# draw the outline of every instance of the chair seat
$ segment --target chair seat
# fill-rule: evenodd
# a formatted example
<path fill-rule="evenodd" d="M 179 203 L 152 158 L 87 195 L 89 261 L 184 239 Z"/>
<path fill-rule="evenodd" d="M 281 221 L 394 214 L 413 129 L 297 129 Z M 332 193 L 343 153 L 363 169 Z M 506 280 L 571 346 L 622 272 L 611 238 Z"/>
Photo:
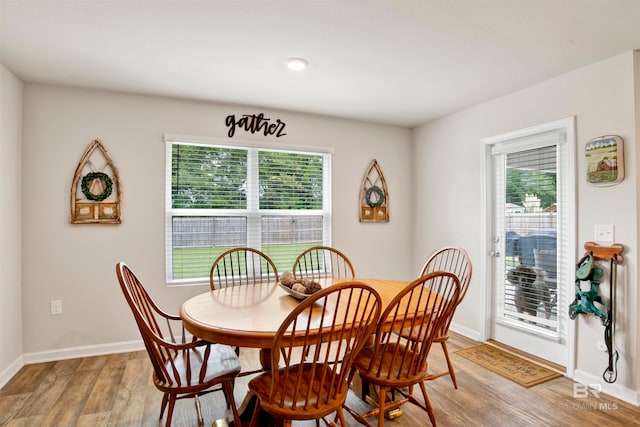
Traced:
<path fill-rule="evenodd" d="M 412 341 L 422 341 L 425 337 L 427 329 L 417 330 L 409 328 L 404 328 L 399 331 L 394 332 L 400 334 L 402 337 Z M 442 337 L 435 336 L 434 342 Z"/>
<path fill-rule="evenodd" d="M 187 363 L 187 357 L 184 352 L 180 351 L 173 359 L 173 367 L 171 361 L 167 361 L 165 365 L 168 372 L 177 371 L 178 375 L 174 375 L 173 380 L 177 377 L 181 379 L 179 384 L 174 381 L 171 383 L 166 382 L 157 384 L 167 388 L 181 388 L 192 385 L 205 384 L 209 382 L 219 383 L 221 378 L 228 377 L 232 378 L 238 374 L 241 368 L 240 361 L 233 348 L 227 345 L 217 344 L 209 344 L 211 350 L 207 364 L 204 373 L 204 378 L 200 379 L 206 346 L 199 347 L 188 352 L 189 356 L 189 363 Z M 191 373 L 187 374 L 188 367 L 189 365 Z"/>
<path fill-rule="evenodd" d="M 422 369 L 418 371 L 415 366 L 415 359 L 412 357 L 413 353 L 402 344 L 389 344 L 383 353 L 378 352 L 376 359 L 372 361 L 374 354 L 374 347 L 371 346 L 363 348 L 358 354 L 353 363 L 353 367 L 357 369 L 361 378 L 366 381 L 374 382 L 378 385 L 385 387 L 398 388 L 409 386 L 416 383 L 417 380 L 423 378 L 426 374 L 426 366 Z M 393 373 L 393 375 L 383 376 L 378 376 L 376 372 L 382 372 Z"/>
<path fill-rule="evenodd" d="M 323 364 L 310 364 L 289 366 L 289 376 L 279 375 L 274 387 L 278 391 L 273 403 L 269 403 L 273 378 L 272 372 L 268 371 L 251 380 L 249 384 L 249 389 L 259 396 L 262 408 L 276 417 L 288 418 L 293 416 L 294 419 L 317 419 L 335 411 L 337 406 L 341 406 L 342 401 L 328 400 L 328 396 L 333 396 L 337 394 L 330 391 L 332 385 L 322 381 L 323 390 L 319 391 L 314 388 L 311 399 L 305 404 L 305 400 L 310 384 L 318 386 L 317 379 L 326 376 L 326 371 L 333 371 L 333 367 Z M 345 381 L 340 384 L 342 392 L 337 395 L 345 394 L 349 384 Z M 298 396 L 298 402 L 293 401 L 294 394 Z M 297 384 L 299 393 L 294 393 Z M 285 368 L 281 368 L 279 372 L 283 373 Z M 285 384 L 284 378 L 288 378 Z M 280 404 L 282 398 L 284 403 Z"/>

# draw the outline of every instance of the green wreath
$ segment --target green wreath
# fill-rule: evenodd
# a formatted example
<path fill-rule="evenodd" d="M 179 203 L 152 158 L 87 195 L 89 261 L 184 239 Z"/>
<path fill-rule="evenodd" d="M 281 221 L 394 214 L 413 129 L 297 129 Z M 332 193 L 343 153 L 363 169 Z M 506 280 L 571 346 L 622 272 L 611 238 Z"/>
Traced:
<path fill-rule="evenodd" d="M 368 206 L 372 207 L 372 208 L 381 206 L 385 201 L 385 195 L 383 191 L 380 187 L 376 186 L 371 186 L 366 190 L 365 195 L 365 200 Z M 371 201 L 371 196 L 374 192 L 378 197 L 378 201 L 374 202 Z"/>
<path fill-rule="evenodd" d="M 111 195 L 113 186 L 113 182 L 110 177 L 106 174 L 101 172 L 90 172 L 84 176 L 82 180 L 81 187 L 82 192 L 88 200 L 98 201 L 102 201 Z M 104 186 L 104 191 L 99 194 L 95 194 L 90 191 L 89 186 L 94 179 L 102 179 Z"/>

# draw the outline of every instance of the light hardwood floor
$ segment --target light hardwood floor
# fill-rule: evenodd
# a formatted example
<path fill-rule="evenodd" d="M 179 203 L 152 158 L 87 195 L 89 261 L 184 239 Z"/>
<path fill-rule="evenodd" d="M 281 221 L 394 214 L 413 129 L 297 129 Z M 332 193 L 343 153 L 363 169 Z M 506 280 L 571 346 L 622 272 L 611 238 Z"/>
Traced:
<path fill-rule="evenodd" d="M 153 426 L 164 425 L 164 420 L 158 422 L 161 394 L 151 383 L 151 365 L 144 351 L 27 365 L 0 391 L 0 425 L 10 427 L 61 426 Z M 561 378 L 527 389 L 456 355 L 455 350 L 479 344 L 455 334 L 451 338 L 449 348 L 458 378 L 459 389 L 455 390 L 447 376 L 427 383 L 430 399 L 433 404 L 439 426 L 640 426 L 640 408 L 623 402 L 603 394 L 596 398 L 573 398 L 573 381 Z M 402 407 L 404 415 L 384 424 L 390 427 L 431 426 L 425 413 L 408 403 Z M 220 392 L 201 397 L 201 404 L 206 426 L 210 426 L 215 420 L 227 416 Z M 172 426 L 197 426 L 193 399 L 188 399 L 177 402 Z M 434 346 L 429 360 L 433 368 L 439 369 L 445 365 L 441 349 Z M 239 404 L 246 390 L 247 376 L 238 380 L 236 386 L 236 398 Z M 244 363 L 251 365 L 256 363 L 255 355 L 243 348 L 241 355 Z M 351 406 L 365 405 L 354 395 L 347 400 Z M 357 422 L 347 414 L 348 426 L 359 426 Z M 300 426 L 315 426 L 315 422 L 293 423 Z"/>

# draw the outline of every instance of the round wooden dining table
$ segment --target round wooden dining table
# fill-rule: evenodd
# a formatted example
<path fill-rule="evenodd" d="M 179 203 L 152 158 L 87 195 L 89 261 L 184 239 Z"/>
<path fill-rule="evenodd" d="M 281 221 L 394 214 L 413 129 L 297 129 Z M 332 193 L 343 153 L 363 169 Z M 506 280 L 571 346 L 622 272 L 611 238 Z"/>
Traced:
<path fill-rule="evenodd" d="M 217 289 L 200 294 L 184 302 L 181 307 L 180 314 L 186 329 L 195 336 L 206 341 L 248 348 L 257 348 L 262 350 L 260 360 L 263 367 L 267 369 L 270 365 L 270 351 L 275 334 L 283 321 L 291 311 L 300 301 L 289 294 L 279 285 L 275 283 L 244 285 Z M 323 288 L 345 281 L 355 281 L 367 284 L 374 288 L 381 296 L 383 310 L 398 292 L 408 284 L 408 282 L 391 280 L 373 279 L 352 279 L 325 278 L 317 280 Z"/>
<path fill-rule="evenodd" d="M 275 335 L 280 326 L 291 311 L 300 301 L 289 294 L 278 284 L 274 282 L 264 284 L 244 285 L 222 288 L 200 294 L 184 302 L 181 307 L 180 314 L 186 329 L 195 336 L 206 341 L 240 347 L 260 349 L 260 364 L 264 370 L 271 368 L 271 349 Z M 323 288 L 346 281 L 356 281 L 370 285 L 380 294 L 383 311 L 392 300 L 409 282 L 377 279 L 364 279 L 324 278 L 317 280 Z M 253 406 L 252 397 L 249 392 L 238 409 L 242 418 L 245 418 L 247 410 Z"/>

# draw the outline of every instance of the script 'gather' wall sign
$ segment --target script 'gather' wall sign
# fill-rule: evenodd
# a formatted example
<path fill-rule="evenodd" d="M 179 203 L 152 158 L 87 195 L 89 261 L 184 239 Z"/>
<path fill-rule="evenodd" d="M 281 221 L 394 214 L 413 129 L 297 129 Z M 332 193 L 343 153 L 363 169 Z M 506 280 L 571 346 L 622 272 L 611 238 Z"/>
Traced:
<path fill-rule="evenodd" d="M 389 222 L 389 194 L 384 176 L 376 160 L 374 159 L 368 169 L 362 183 L 360 193 L 360 222 Z"/>
<path fill-rule="evenodd" d="M 228 115 L 225 120 L 226 125 L 228 128 L 228 137 L 230 138 L 234 136 L 237 129 L 241 129 L 252 134 L 259 133 L 263 133 L 264 136 L 273 135 L 277 137 L 281 137 L 285 135 L 284 130 L 286 124 L 279 119 L 277 119 L 273 123 L 270 118 L 265 118 L 263 113 L 258 114 L 248 115 L 242 115 L 238 118 L 234 115 Z"/>
<path fill-rule="evenodd" d="M 89 146 L 83 155 L 76 169 L 71 187 L 71 223 L 77 224 L 90 223 L 106 223 L 117 224 L 121 222 L 121 214 L 120 207 L 122 192 L 118 171 L 109 154 L 105 149 L 99 139 L 95 139 Z"/>

